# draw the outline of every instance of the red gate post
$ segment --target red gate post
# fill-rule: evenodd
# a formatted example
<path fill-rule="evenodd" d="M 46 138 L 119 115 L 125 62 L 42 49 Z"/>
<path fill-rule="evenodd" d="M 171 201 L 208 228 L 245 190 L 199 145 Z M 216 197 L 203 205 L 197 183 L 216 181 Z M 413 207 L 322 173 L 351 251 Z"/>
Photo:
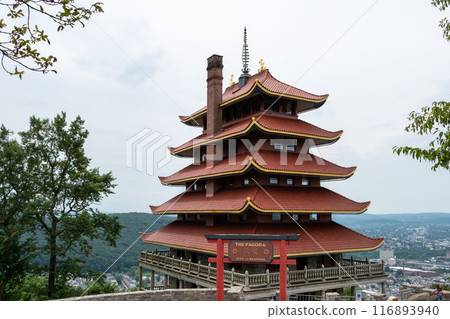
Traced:
<path fill-rule="evenodd" d="M 279 294 L 280 301 L 286 301 L 287 297 L 287 265 L 296 265 L 296 260 L 287 260 L 286 245 L 287 242 L 295 241 L 299 239 L 299 234 L 273 235 L 269 235 L 261 234 L 263 235 L 247 234 L 204 234 L 209 243 L 217 243 L 216 252 L 216 258 L 212 257 L 208 258 L 208 262 L 212 262 L 216 263 L 216 301 L 224 301 L 224 263 L 248 263 L 246 262 L 240 262 L 234 261 L 229 258 L 224 256 L 224 243 L 229 243 L 233 240 L 238 240 L 243 241 L 248 240 L 253 241 L 262 240 L 266 240 L 272 243 L 280 243 L 280 258 L 266 263 L 267 264 L 275 264 L 280 265 L 279 281 L 280 296 Z M 258 264 L 258 262 L 253 262 L 253 264 Z"/>
<path fill-rule="evenodd" d="M 224 299 L 224 254 L 223 239 L 219 238 L 218 240 L 217 238 L 217 246 L 216 267 L 216 301 L 223 301 Z"/>
<path fill-rule="evenodd" d="M 280 282 L 280 292 L 279 297 L 280 301 L 286 301 L 287 299 L 287 266 L 286 245 L 286 239 L 285 241 L 284 239 L 280 241 L 280 260 L 279 258 L 280 264 L 279 280 Z"/>

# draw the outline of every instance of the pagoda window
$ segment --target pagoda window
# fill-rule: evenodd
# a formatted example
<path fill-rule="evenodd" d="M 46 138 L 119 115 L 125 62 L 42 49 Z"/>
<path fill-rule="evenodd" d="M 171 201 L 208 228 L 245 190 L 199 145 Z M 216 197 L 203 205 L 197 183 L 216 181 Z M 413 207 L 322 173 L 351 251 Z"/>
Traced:
<path fill-rule="evenodd" d="M 251 106 L 250 104 L 246 104 L 243 109 L 244 116 L 250 115 L 251 113 Z"/>
<path fill-rule="evenodd" d="M 196 215 L 196 220 L 199 221 L 201 220 L 201 215 L 199 214 Z"/>
<path fill-rule="evenodd" d="M 283 101 L 281 105 L 281 110 L 279 110 L 283 113 L 288 114 L 292 114 L 292 106 L 291 101 Z"/>
<path fill-rule="evenodd" d="M 221 188 L 224 189 L 227 185 L 227 178 L 222 178 L 221 181 L 222 183 Z"/>
<path fill-rule="evenodd" d="M 234 119 L 238 119 L 242 117 L 242 109 L 240 107 L 236 107 L 234 110 Z"/>
<path fill-rule="evenodd" d="M 255 112 L 259 112 L 260 110 L 260 104 L 259 100 L 257 100 L 253 102 L 253 111 Z"/>
<path fill-rule="evenodd" d="M 272 216 L 272 221 L 281 221 L 281 213 L 273 213 Z"/>
<path fill-rule="evenodd" d="M 293 178 L 287 178 L 286 182 L 288 186 L 289 185 L 293 185 Z"/>
<path fill-rule="evenodd" d="M 274 149 L 277 150 L 282 150 L 283 149 L 283 145 L 281 144 L 276 144 L 278 143 L 274 144 Z"/>
<path fill-rule="evenodd" d="M 299 219 L 299 218 L 298 214 L 293 214 L 291 215 L 293 220 L 296 221 L 300 220 Z"/>
<path fill-rule="evenodd" d="M 247 213 L 243 213 L 241 216 L 241 220 L 243 221 L 247 221 Z"/>
<path fill-rule="evenodd" d="M 225 121 L 228 122 L 232 121 L 233 119 L 233 115 L 232 110 L 227 110 L 225 113 Z"/>
<path fill-rule="evenodd" d="M 274 99 L 273 99 L 266 97 L 264 99 L 264 109 L 266 110 L 271 109 L 273 112 L 273 108 L 276 106 L 274 104 L 273 106 Z"/>
<path fill-rule="evenodd" d="M 229 176 L 228 179 L 228 186 L 233 186 L 234 184 L 234 177 L 233 176 Z"/>
<path fill-rule="evenodd" d="M 295 145 L 286 145 L 286 150 L 289 151 L 295 151 Z"/>
<path fill-rule="evenodd" d="M 316 213 L 312 214 L 310 214 L 310 221 L 317 221 L 318 219 L 318 217 Z"/>
<path fill-rule="evenodd" d="M 273 102 L 272 109 L 272 111 L 277 112 L 281 111 L 280 110 L 280 106 L 279 102 L 275 102 L 277 101 Z"/>
<path fill-rule="evenodd" d="M 278 184 L 278 178 L 274 177 L 271 177 L 270 180 L 270 184 Z"/>
<path fill-rule="evenodd" d="M 310 184 L 310 182 L 308 178 L 303 177 L 302 180 L 302 186 L 309 186 Z"/>
<path fill-rule="evenodd" d="M 249 178 L 244 178 L 243 181 L 244 186 L 245 185 L 249 185 Z"/>

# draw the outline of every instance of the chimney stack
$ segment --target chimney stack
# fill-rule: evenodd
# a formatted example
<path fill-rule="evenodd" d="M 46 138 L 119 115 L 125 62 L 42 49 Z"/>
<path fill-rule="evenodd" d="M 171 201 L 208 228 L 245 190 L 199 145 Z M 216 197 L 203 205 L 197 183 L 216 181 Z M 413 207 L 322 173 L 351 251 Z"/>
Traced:
<path fill-rule="evenodd" d="M 221 131 L 222 125 L 222 111 L 219 106 L 222 102 L 222 84 L 223 78 L 222 71 L 223 67 L 222 60 L 223 57 L 218 55 L 213 55 L 207 59 L 207 126 L 206 131 L 208 138 Z M 222 144 L 216 145 L 212 144 L 206 146 L 206 167 L 213 167 L 215 163 L 221 160 L 222 154 Z M 206 180 L 206 197 L 212 197 L 218 191 L 220 186 L 218 180 Z"/>
<path fill-rule="evenodd" d="M 213 55 L 207 59 L 207 127 L 206 132 L 208 136 L 212 136 L 221 130 L 222 122 L 222 111 L 219 107 L 222 101 L 222 85 L 223 77 L 222 73 L 223 65 L 222 63 L 223 57 L 219 55 Z"/>

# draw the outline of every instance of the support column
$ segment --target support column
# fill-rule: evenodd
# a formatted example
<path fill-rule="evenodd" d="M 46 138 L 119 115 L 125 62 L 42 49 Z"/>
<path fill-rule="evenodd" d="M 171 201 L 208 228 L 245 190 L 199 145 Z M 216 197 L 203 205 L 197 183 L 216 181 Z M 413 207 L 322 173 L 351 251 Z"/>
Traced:
<path fill-rule="evenodd" d="M 217 286 L 216 295 L 216 301 L 223 301 L 224 299 L 224 263 L 223 264 L 224 253 L 223 240 L 221 239 L 217 239 L 217 246 L 216 277 L 216 288 Z"/>
<path fill-rule="evenodd" d="M 168 289 L 169 283 L 169 277 L 166 273 L 164 276 L 164 289 Z"/>
<path fill-rule="evenodd" d="M 280 284 L 280 301 L 286 301 L 287 299 L 287 291 L 286 293 L 287 287 L 286 288 L 287 282 L 287 263 L 286 246 L 286 242 L 285 240 L 281 240 L 280 247 L 280 272 L 279 276 Z"/>
<path fill-rule="evenodd" d="M 358 287 L 354 286 L 351 286 L 351 295 L 354 299 L 352 300 L 356 300 L 356 288 Z"/>
<path fill-rule="evenodd" d="M 142 276 L 143 272 L 143 269 L 140 265 L 139 267 L 139 290 L 142 290 L 143 288 Z"/>
<path fill-rule="evenodd" d="M 184 281 L 183 280 L 179 280 L 179 289 L 183 289 L 184 287 Z"/>
<path fill-rule="evenodd" d="M 321 295 L 322 301 L 326 301 L 326 290 L 322 290 L 321 293 Z"/>
<path fill-rule="evenodd" d="M 381 285 L 381 292 L 382 294 L 386 294 L 386 282 L 382 282 Z"/>
<path fill-rule="evenodd" d="M 151 270 L 151 281 L 150 285 L 151 283 L 150 289 L 153 290 L 154 290 L 155 282 L 155 274 L 154 270 Z"/>
<path fill-rule="evenodd" d="M 178 289 L 178 279 L 174 277 L 170 277 L 169 275 L 168 280 L 168 289 Z"/>

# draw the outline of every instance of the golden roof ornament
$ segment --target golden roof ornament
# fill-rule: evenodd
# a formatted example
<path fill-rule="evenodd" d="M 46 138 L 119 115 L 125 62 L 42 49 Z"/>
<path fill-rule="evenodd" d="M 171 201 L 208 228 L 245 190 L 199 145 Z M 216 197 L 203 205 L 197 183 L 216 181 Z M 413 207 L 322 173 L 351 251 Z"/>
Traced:
<path fill-rule="evenodd" d="M 231 74 L 229 85 L 230 86 L 235 85 L 233 84 L 237 84 L 233 81 L 233 78 L 234 74 Z"/>
<path fill-rule="evenodd" d="M 260 59 L 259 64 L 260 62 L 260 69 L 259 67 L 258 72 L 262 72 L 262 71 L 266 70 L 266 66 L 265 68 L 263 59 Z"/>

